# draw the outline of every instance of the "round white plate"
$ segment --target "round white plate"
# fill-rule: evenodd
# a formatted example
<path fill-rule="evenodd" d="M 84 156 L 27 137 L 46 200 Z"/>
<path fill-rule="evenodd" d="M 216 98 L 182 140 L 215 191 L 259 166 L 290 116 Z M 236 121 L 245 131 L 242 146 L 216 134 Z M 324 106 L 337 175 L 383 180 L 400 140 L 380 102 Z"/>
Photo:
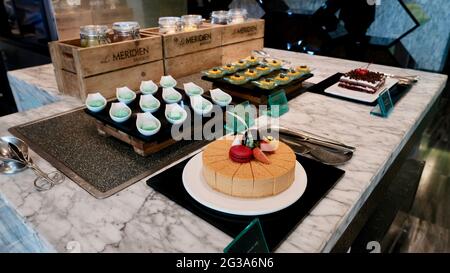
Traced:
<path fill-rule="evenodd" d="M 283 209 L 295 203 L 303 194 L 306 188 L 307 182 L 307 176 L 305 170 L 299 162 L 296 162 L 295 175 L 295 179 L 293 183 L 288 189 L 277 195 L 263 198 L 243 198 L 231 196 L 221 193 L 211 188 L 207 183 L 203 176 L 202 169 L 203 165 L 202 160 L 202 151 L 189 160 L 184 169 L 182 174 L 183 184 L 187 192 L 198 202 L 205 206 L 218 211 L 231 214 L 249 216 L 260 215 L 272 213 Z"/>

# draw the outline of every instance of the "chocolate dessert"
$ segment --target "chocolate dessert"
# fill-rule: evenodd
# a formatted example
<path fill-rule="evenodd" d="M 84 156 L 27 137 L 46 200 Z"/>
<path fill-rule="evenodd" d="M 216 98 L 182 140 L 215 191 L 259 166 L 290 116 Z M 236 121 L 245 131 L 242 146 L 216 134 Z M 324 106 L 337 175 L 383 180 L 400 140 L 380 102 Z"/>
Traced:
<path fill-rule="evenodd" d="M 356 69 L 349 72 L 345 74 L 340 78 L 338 86 L 348 89 L 356 91 L 364 92 L 372 94 L 376 92 L 385 84 L 386 76 L 381 73 L 369 71 L 370 70 L 359 68 L 361 69 Z"/>

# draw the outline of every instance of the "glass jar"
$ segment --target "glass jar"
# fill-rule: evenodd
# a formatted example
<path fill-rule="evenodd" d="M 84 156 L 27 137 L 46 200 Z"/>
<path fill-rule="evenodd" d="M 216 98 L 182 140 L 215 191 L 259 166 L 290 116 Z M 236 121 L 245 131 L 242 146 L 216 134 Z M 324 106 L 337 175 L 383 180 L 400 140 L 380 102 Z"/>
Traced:
<path fill-rule="evenodd" d="M 129 21 L 127 22 L 114 22 L 112 28 L 114 33 L 113 38 L 113 42 L 119 42 L 123 41 L 139 39 L 140 37 L 140 26 L 137 22 L 133 21 Z"/>
<path fill-rule="evenodd" d="M 228 21 L 227 19 L 228 24 L 241 23 L 245 22 L 247 19 L 248 14 L 246 9 L 230 9 L 228 12 Z"/>
<path fill-rule="evenodd" d="M 202 23 L 202 16 L 200 15 L 184 15 L 181 17 L 181 21 L 183 25 L 183 30 L 186 31 L 191 31 L 199 29 L 199 28 Z"/>
<path fill-rule="evenodd" d="M 88 25 L 84 26 L 80 26 L 80 43 L 81 47 L 90 47 L 110 43 L 108 36 L 108 27 L 105 25 Z"/>
<path fill-rule="evenodd" d="M 211 14 L 211 23 L 214 24 L 219 24 L 226 25 L 227 23 L 228 15 L 228 11 L 222 10 L 218 10 L 220 11 L 213 11 Z"/>
<path fill-rule="evenodd" d="M 180 17 L 160 17 L 158 20 L 159 28 L 159 32 L 163 34 L 170 34 L 182 31 L 183 27 Z"/>

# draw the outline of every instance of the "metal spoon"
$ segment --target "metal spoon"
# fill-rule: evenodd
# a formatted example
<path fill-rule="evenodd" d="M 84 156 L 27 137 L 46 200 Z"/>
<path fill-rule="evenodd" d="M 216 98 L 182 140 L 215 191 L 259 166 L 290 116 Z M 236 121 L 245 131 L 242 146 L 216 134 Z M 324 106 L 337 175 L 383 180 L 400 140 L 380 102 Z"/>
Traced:
<path fill-rule="evenodd" d="M 8 158 L 11 157 L 11 153 L 7 142 L 6 142 L 1 139 L 0 140 L 0 156 Z"/>

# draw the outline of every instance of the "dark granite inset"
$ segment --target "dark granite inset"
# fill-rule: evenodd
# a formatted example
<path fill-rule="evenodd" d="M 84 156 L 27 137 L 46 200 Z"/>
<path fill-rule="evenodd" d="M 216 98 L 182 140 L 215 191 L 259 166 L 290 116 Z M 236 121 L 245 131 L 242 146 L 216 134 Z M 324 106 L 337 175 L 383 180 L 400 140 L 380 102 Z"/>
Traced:
<path fill-rule="evenodd" d="M 111 137 L 102 137 L 97 133 L 95 119 L 88 116 L 82 109 L 27 125 L 20 126 L 15 128 L 31 145 L 37 153 L 43 152 L 65 166 L 102 194 L 108 192 L 108 196 L 122 189 L 121 185 L 127 182 L 131 185 L 130 180 L 140 181 L 144 172 L 150 174 L 202 147 L 208 142 L 204 141 L 180 141 L 169 147 L 147 157 L 140 156 L 134 152 L 131 146 Z M 107 197 L 105 196 L 96 196 L 95 192 L 82 185 L 80 185 L 96 197 Z M 65 174 L 73 179 L 73 175 L 65 171 Z"/>

